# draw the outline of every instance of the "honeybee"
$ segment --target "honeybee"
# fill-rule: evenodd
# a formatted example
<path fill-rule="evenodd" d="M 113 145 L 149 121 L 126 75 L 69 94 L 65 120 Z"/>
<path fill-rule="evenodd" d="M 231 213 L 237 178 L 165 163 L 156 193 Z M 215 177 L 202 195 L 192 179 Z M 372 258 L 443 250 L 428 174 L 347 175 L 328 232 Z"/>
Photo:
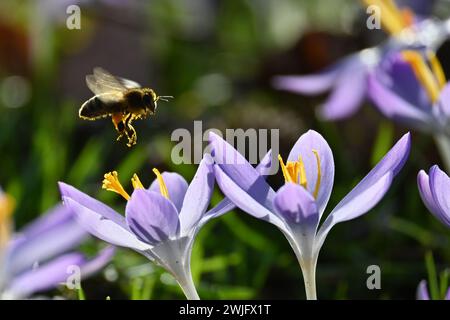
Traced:
<path fill-rule="evenodd" d="M 93 73 L 86 76 L 86 82 L 89 89 L 96 95 L 84 103 L 79 110 L 79 117 L 85 120 L 95 120 L 111 116 L 112 121 L 116 130 L 119 134 L 117 142 L 124 136 L 128 138 L 127 146 L 130 147 L 136 144 L 137 140 L 137 135 L 132 123 L 135 119 L 143 119 L 155 114 L 157 107 L 157 100 L 166 101 L 173 96 L 158 96 L 155 91 L 149 88 L 143 88 L 137 83 L 133 81 L 115 76 L 100 67 L 94 68 Z"/>

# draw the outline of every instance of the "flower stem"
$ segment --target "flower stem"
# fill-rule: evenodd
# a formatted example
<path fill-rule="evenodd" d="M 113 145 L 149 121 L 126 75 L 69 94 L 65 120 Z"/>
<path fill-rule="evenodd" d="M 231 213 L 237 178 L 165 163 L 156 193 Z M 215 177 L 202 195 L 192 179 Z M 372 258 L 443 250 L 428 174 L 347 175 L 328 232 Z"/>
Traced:
<path fill-rule="evenodd" d="M 317 300 L 316 281 L 316 265 L 317 259 L 313 258 L 307 261 L 301 261 L 300 264 L 302 270 L 305 287 L 306 294 L 307 300 Z"/>
<path fill-rule="evenodd" d="M 444 135 L 440 134 L 442 135 L 435 135 L 434 138 L 441 157 L 441 159 L 443 162 L 447 172 L 450 172 L 450 138 L 448 135 Z"/>
<path fill-rule="evenodd" d="M 176 279 L 182 290 L 188 300 L 200 300 L 200 298 L 196 290 L 196 288 L 193 281 L 191 271 L 190 273 L 190 269 L 188 266 L 187 270 L 183 270 L 183 272 L 179 272 Z"/>

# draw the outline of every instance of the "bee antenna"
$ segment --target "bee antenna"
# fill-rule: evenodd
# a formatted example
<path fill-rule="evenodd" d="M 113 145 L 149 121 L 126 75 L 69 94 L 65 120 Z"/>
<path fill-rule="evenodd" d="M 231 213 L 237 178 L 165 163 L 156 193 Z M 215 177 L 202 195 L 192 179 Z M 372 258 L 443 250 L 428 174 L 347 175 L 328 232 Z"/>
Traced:
<path fill-rule="evenodd" d="M 157 100 L 159 100 L 167 102 L 170 101 L 167 99 L 172 99 L 175 97 L 171 96 L 159 96 L 158 95 Z"/>

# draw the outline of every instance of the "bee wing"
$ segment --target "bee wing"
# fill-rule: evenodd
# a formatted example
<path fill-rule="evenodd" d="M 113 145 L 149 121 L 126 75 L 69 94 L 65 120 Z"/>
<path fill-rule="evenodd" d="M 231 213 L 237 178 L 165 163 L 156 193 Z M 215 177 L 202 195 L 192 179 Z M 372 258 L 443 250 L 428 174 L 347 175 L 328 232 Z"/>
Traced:
<path fill-rule="evenodd" d="M 95 75 L 87 75 L 86 78 L 86 83 L 88 87 L 94 94 L 99 95 L 104 93 L 117 92 L 121 92 L 126 90 L 126 88 L 119 84 L 116 84 L 105 81 L 101 79 L 96 78 Z"/>
<path fill-rule="evenodd" d="M 134 81 L 124 78 L 117 78 L 121 83 L 122 85 L 128 89 L 134 89 L 141 88 L 141 85 L 138 83 Z"/>
<path fill-rule="evenodd" d="M 113 88 L 124 90 L 126 89 L 141 88 L 140 84 L 134 81 L 128 79 L 115 76 L 110 73 L 104 69 L 97 66 L 94 70 L 94 75 L 97 81 Z"/>
<path fill-rule="evenodd" d="M 87 85 L 92 92 L 98 96 L 102 96 L 102 100 L 109 99 L 114 96 L 119 97 L 123 97 L 122 93 L 128 89 L 137 88 L 142 87 L 136 82 L 123 78 L 117 77 L 113 75 L 104 69 L 99 67 L 95 67 L 93 75 L 86 75 L 86 81 Z M 109 95 L 103 95 L 107 93 Z"/>

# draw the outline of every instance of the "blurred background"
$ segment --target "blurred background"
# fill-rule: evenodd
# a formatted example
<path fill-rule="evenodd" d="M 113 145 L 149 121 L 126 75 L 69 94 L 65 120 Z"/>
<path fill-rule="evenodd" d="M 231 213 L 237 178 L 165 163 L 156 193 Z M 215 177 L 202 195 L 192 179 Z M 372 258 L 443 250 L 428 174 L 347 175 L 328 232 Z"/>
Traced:
<path fill-rule="evenodd" d="M 60 201 L 56 181 L 65 181 L 123 212 L 126 203 L 115 194 L 100 190 L 104 172 L 117 170 L 126 188 L 132 188 L 129 179 L 135 171 L 146 186 L 153 180 L 152 167 L 178 172 L 190 180 L 196 169 L 196 165 L 173 165 L 170 152 L 176 143 L 170 140 L 171 132 L 179 127 L 193 131 L 193 120 L 203 120 L 203 130 L 210 128 L 273 128 L 280 129 L 280 153 L 285 157 L 298 137 L 311 127 L 323 134 L 333 149 L 336 165 L 335 186 L 327 212 L 361 179 L 407 129 L 387 122 L 369 104 L 351 119 L 334 123 L 317 121 L 314 108 L 322 102 L 324 97 L 304 97 L 274 90 L 271 86 L 273 76 L 283 74 L 302 74 L 316 72 L 349 53 L 377 44 L 386 38 L 381 31 L 370 31 L 365 28 L 366 11 L 359 1 L 349 0 L 152 0 L 148 1 L 90 0 L 63 0 L 19 1 L 5 0 L 0 2 L 0 185 L 18 201 L 15 216 L 16 229 L 21 227 Z M 450 267 L 450 233 L 423 206 L 416 187 L 416 172 L 441 162 L 430 137 L 414 132 L 412 152 L 409 161 L 384 200 L 368 214 L 357 220 L 338 225 L 330 234 L 320 254 L 317 275 L 318 296 L 323 299 L 414 299 L 417 284 L 428 276 L 424 258 L 427 252 L 433 252 L 438 273 Z M 276 228 L 237 210 L 207 224 L 197 238 L 192 259 L 193 275 L 201 297 L 207 299 L 305 299 L 302 276 L 293 253 L 284 237 Z M 116 133 L 109 119 L 92 122 L 80 120 L 77 109 L 92 95 L 85 83 L 85 77 L 96 65 L 155 89 L 159 95 L 173 95 L 176 99 L 160 104 L 156 117 L 135 123 L 139 143 L 131 149 L 116 141 Z M 82 284 L 87 299 L 156 299 L 183 298 L 181 291 L 169 275 L 129 250 L 121 249 L 107 269 Z M 373 264 L 379 265 L 382 271 L 381 290 L 368 290 L 366 268 Z M 66 28 L 67 7 L 76 3 L 81 9 L 81 30 Z M 438 0 L 433 12 L 442 19 L 450 15 L 450 3 Z M 437 54 L 450 75 L 449 45 L 445 43 Z M 93 239 L 81 248 L 90 255 L 105 244 Z M 61 288 L 50 293 L 76 299 L 76 293 Z M 277 188 L 284 182 L 280 173 L 268 179 Z M 223 197 L 218 189 L 214 196 L 214 204 Z"/>

